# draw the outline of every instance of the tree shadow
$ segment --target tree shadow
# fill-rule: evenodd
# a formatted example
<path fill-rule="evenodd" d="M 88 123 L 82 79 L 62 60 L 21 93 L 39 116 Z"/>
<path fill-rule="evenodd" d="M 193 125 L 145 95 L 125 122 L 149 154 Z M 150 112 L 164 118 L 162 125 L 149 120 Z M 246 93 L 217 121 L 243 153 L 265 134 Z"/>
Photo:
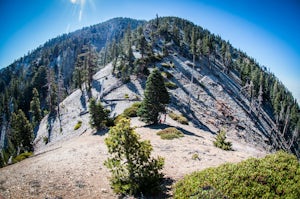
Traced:
<path fill-rule="evenodd" d="M 133 92 L 138 95 L 140 95 L 140 93 L 135 84 L 134 85 L 131 81 L 126 84 L 127 88 Z"/>
<path fill-rule="evenodd" d="M 142 89 L 145 90 L 146 86 L 146 78 L 142 78 L 138 79 L 138 80 Z"/>
<path fill-rule="evenodd" d="M 47 129 L 48 137 L 48 141 L 47 143 L 51 142 L 51 136 L 53 127 L 53 123 L 55 122 L 57 116 L 57 112 L 55 111 L 51 112 L 50 112 L 47 119 Z"/>
<path fill-rule="evenodd" d="M 200 121 L 195 114 L 195 112 L 191 110 L 189 106 L 185 105 L 178 100 L 178 99 L 173 96 L 172 95 L 170 106 L 174 108 L 179 111 L 179 112 L 184 113 L 185 117 L 190 121 L 198 128 L 204 131 L 210 132 L 211 134 L 215 135 L 216 133 L 214 132 L 207 126 Z"/>
<path fill-rule="evenodd" d="M 94 133 L 93 132 L 93 136 L 104 136 L 107 132 L 108 134 L 109 129 L 107 128 L 98 130 Z"/>
<path fill-rule="evenodd" d="M 173 61 L 176 67 L 175 69 L 177 72 L 181 72 L 188 80 L 191 80 L 192 75 L 191 72 L 187 70 L 183 67 L 181 65 L 177 60 L 173 59 Z M 215 96 L 201 83 L 199 81 L 195 76 L 193 79 L 193 84 L 194 84 L 200 87 L 211 97 L 215 100 L 216 100 Z M 200 101 L 198 100 L 194 97 L 192 96 L 194 95 L 191 95 L 195 101 Z M 194 72 L 198 73 L 200 72 L 196 71 Z M 190 92 L 186 91 L 184 91 L 188 93 Z"/>
<path fill-rule="evenodd" d="M 172 186 L 175 181 L 175 180 L 169 177 L 167 177 L 163 178 L 160 188 L 162 190 L 156 193 L 148 194 L 143 195 L 142 193 L 136 196 L 138 198 L 156 199 L 161 198 L 172 198 L 171 189 L 172 191 Z"/>
<path fill-rule="evenodd" d="M 182 127 L 175 126 L 167 124 L 152 124 L 150 125 L 149 125 L 144 126 L 151 129 L 160 130 L 161 130 L 171 127 L 177 128 L 179 130 L 184 134 L 189 136 L 193 136 L 202 138 L 204 137 L 195 134 L 182 128 Z"/>
<path fill-rule="evenodd" d="M 85 93 L 83 90 L 80 98 L 81 105 L 85 111 L 86 109 L 87 111 L 87 105 L 86 100 Z"/>
<path fill-rule="evenodd" d="M 100 80 L 93 80 L 92 83 L 92 87 L 96 89 L 95 90 L 99 93 L 101 92 L 102 86 L 100 82 Z"/>

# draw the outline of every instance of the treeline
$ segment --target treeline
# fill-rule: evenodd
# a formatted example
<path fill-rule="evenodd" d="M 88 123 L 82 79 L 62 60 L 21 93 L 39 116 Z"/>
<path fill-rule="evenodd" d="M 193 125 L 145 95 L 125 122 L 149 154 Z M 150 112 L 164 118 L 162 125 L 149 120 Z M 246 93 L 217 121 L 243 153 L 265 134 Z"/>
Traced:
<path fill-rule="evenodd" d="M 10 157 L 15 157 L 23 152 L 30 151 L 33 149 L 32 142 L 34 138 L 35 129 L 38 125 L 42 117 L 49 113 L 58 115 L 57 110 L 58 104 L 69 94 L 80 85 L 81 81 L 87 82 L 87 87 L 91 87 L 91 78 L 95 71 L 102 67 L 98 56 L 100 51 L 109 43 L 113 40 L 118 43 L 124 36 L 124 32 L 129 25 L 135 29 L 139 25 L 145 22 L 126 18 L 116 18 L 106 22 L 88 27 L 82 29 L 50 40 L 44 44 L 13 63 L 7 67 L 0 70 L 0 147 L 1 165 L 5 164 L 9 161 Z M 85 71 L 80 80 L 76 76 L 78 70 Z M 19 120 L 24 121 L 21 126 L 13 120 Z M 36 117 L 36 112 L 40 112 L 40 116 Z M 38 106 L 33 104 L 38 102 Z M 35 110 L 32 109 L 35 105 Z"/>
<path fill-rule="evenodd" d="M 198 59 L 201 63 L 206 64 L 212 69 L 213 63 L 218 63 L 223 66 L 222 70 L 231 77 L 237 76 L 240 81 L 238 81 L 242 87 L 241 91 L 251 102 L 250 106 L 253 110 L 261 108 L 264 109 L 276 124 L 274 131 L 284 137 L 287 147 L 296 154 L 300 155 L 300 138 L 299 134 L 300 128 L 300 120 L 299 105 L 288 89 L 279 81 L 277 77 L 265 67 L 258 64 L 254 59 L 250 57 L 244 52 L 235 48 L 227 41 L 222 40 L 220 36 L 212 34 L 207 30 L 195 25 L 191 22 L 177 17 L 167 17 L 157 18 L 148 23 L 157 28 L 158 35 L 164 37 L 164 45 L 168 50 L 177 48 L 178 52 L 185 57 Z M 256 114 L 259 116 L 259 110 Z M 173 43 L 176 45 L 171 45 Z"/>
<path fill-rule="evenodd" d="M 22 151 L 20 146 L 15 146 L 10 137 L 14 137 L 12 122 L 13 114 L 26 119 L 31 126 L 33 136 L 34 138 L 34 129 L 40 122 L 33 118 L 34 113 L 30 102 L 39 100 L 39 104 L 41 118 L 47 114 L 56 112 L 59 103 L 76 88 L 91 90 L 92 75 L 102 66 L 112 62 L 113 68 L 113 74 L 125 82 L 130 81 L 130 77 L 133 73 L 138 77 L 144 77 L 150 74 L 148 68 L 154 66 L 156 61 L 160 61 L 171 53 L 180 53 L 182 56 L 200 61 L 201 65 L 206 65 L 213 70 L 221 70 L 241 85 L 241 93 L 251 101 L 250 107 L 258 107 L 265 110 L 276 125 L 275 132 L 281 134 L 284 138 L 287 146 L 294 152 L 299 152 L 300 140 L 299 136 L 300 124 L 299 106 L 293 96 L 277 78 L 265 67 L 260 66 L 256 61 L 245 53 L 235 48 L 227 41 L 222 40 L 220 36 L 212 34 L 207 30 L 188 21 L 177 17 L 158 17 L 148 22 L 122 18 L 116 18 L 103 23 L 85 28 L 50 40 L 27 55 L 19 59 L 9 66 L 0 71 L 0 116 L 1 138 L 5 135 L 6 139 L 1 139 L 0 146 L 4 149 L 1 157 L 7 162 L 10 155 L 15 156 Z M 32 146 L 24 147 L 23 152 Z M 136 57 L 134 53 L 141 55 Z M 215 66 L 222 66 L 221 69 Z"/>

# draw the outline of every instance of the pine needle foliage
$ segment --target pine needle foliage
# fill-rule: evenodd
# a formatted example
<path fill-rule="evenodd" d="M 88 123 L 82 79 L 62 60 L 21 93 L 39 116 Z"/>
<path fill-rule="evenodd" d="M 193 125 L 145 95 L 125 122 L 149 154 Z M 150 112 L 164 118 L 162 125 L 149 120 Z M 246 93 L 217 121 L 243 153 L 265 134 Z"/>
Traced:
<path fill-rule="evenodd" d="M 232 150 L 232 143 L 227 141 L 226 140 L 226 132 L 223 130 L 221 130 L 216 137 L 216 140 L 213 142 L 215 146 L 224 150 Z"/>
<path fill-rule="evenodd" d="M 173 191 L 175 199 L 190 198 L 205 198 L 209 199 L 224 198 L 293 198 L 299 198 L 300 194 L 299 183 L 300 185 L 300 164 L 295 156 L 282 151 L 277 152 L 277 153 L 269 155 L 261 159 L 251 158 L 237 164 L 227 163 L 220 166 L 206 169 L 202 171 L 195 172 L 187 176 L 175 184 Z"/>
<path fill-rule="evenodd" d="M 165 86 L 163 77 L 162 76 L 158 69 L 156 67 L 149 76 L 146 82 L 146 86 L 144 94 L 144 99 L 142 103 L 140 108 L 138 110 L 137 115 L 142 118 L 140 119 L 143 121 L 149 124 L 157 124 L 159 119 L 159 113 L 164 113 L 166 112 L 165 108 L 168 103 L 169 103 L 170 99 L 169 95 Z"/>
<path fill-rule="evenodd" d="M 96 102 L 97 101 L 93 98 L 91 98 L 90 101 L 89 105 L 90 121 L 91 126 L 96 128 L 98 130 L 105 126 L 105 122 L 108 118 L 109 112 L 109 110 L 103 108 L 103 107 L 100 101 Z"/>
<path fill-rule="evenodd" d="M 152 147 L 149 141 L 140 141 L 140 137 L 130 126 L 130 119 L 121 119 L 116 126 L 111 128 L 105 141 L 110 156 L 104 163 L 106 167 L 110 170 L 111 174 L 110 182 L 112 187 L 116 193 L 135 195 L 141 193 L 145 194 L 157 192 L 160 188 L 160 183 L 164 174 L 160 172 L 164 164 L 164 159 L 160 157 L 156 159 L 151 157 Z"/>

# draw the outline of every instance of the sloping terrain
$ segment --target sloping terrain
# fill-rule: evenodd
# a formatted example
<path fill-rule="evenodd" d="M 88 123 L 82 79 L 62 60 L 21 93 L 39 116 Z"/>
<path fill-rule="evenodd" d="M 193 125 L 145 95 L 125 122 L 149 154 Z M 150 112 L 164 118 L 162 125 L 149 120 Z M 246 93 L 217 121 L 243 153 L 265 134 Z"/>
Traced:
<path fill-rule="evenodd" d="M 33 156 L 19 163 L 5 167 L 0 169 L 0 194 L 7 198 L 117 198 L 109 185 L 109 172 L 103 164 L 108 155 L 104 140 L 107 135 L 108 129 L 97 132 L 90 127 L 88 107 L 91 95 L 102 102 L 103 106 L 111 111 L 110 117 L 115 118 L 135 102 L 142 100 L 148 72 L 157 66 L 164 77 L 165 83 L 170 86 L 168 90 L 171 100 L 167 108 L 168 113 L 173 112 L 184 115 L 189 121 L 189 125 L 182 125 L 167 116 L 166 121 L 158 125 L 147 126 L 137 118 L 132 118 L 131 124 L 141 136 L 142 139 L 150 140 L 154 150 L 152 155 L 165 157 L 165 166 L 163 172 L 165 176 L 165 194 L 158 197 L 172 197 L 170 187 L 173 182 L 178 180 L 188 173 L 228 162 L 237 162 L 252 157 L 262 157 L 276 149 L 284 149 L 297 154 L 297 128 L 291 135 L 286 128 L 281 134 L 279 121 L 275 121 L 272 106 L 275 102 L 265 100 L 265 104 L 257 106 L 259 99 L 253 99 L 245 89 L 250 79 L 245 82 L 245 75 L 257 76 L 265 71 L 252 63 L 252 59 L 221 41 L 217 36 L 214 41 L 216 53 L 198 55 L 193 66 L 191 51 L 192 26 L 189 22 L 175 18 L 163 18 L 160 25 L 150 22 L 134 33 L 130 33 L 130 27 L 126 28 L 122 22 L 119 28 L 120 38 L 101 49 L 98 67 L 102 64 L 106 66 L 93 76 L 91 93 L 87 93 L 85 86 L 76 90 L 69 95 L 69 91 L 79 86 L 68 84 L 68 95 L 51 114 L 43 118 L 36 133 L 33 144 L 34 150 Z M 215 137 L 220 130 L 224 130 L 233 147 L 233 151 L 224 151 L 213 146 Z M 171 140 L 163 140 L 155 133 L 167 127 L 175 127 L 182 131 L 185 136 L 179 139 Z M 61 71 L 67 70 L 72 77 L 76 55 L 71 56 L 66 54 L 64 64 L 72 67 L 61 67 Z M 228 53 L 232 52 L 231 65 L 237 64 L 236 57 L 240 61 L 239 69 L 226 65 L 226 56 L 222 54 L 224 49 Z M 40 79 L 47 80 L 46 67 L 38 67 L 43 69 L 34 80 L 35 85 L 42 86 Z M 200 46 L 204 46 L 204 42 L 210 33 L 198 27 Z M 54 55 L 49 68 L 60 65 L 60 55 Z M 43 90 L 47 87 L 41 87 L 41 104 L 45 104 L 47 91 L 43 94 Z M 289 118 L 289 114 L 281 113 L 281 123 Z M 2 130 L 6 132 L 9 122 L 4 120 Z M 92 27 L 82 30 L 94 34 L 96 30 Z M 110 25 L 106 26 L 112 31 L 114 27 Z M 253 78 L 253 82 L 258 83 L 258 78 Z M 130 38 L 135 35 L 135 39 L 131 43 Z M 118 49 L 123 49 L 120 54 L 116 53 Z M 273 78 L 265 77 L 267 82 Z M 32 97 L 27 97 L 28 103 Z M 65 61 L 69 58 L 74 61 Z M 8 107 L 13 107 L 11 102 Z M 80 36 L 79 31 L 75 35 Z M 141 45 L 145 45 L 143 51 Z M 284 112 L 284 106 L 280 112 Z M 287 122 L 285 127 L 289 126 Z"/>
<path fill-rule="evenodd" d="M 6 198 L 117 198 L 109 186 L 109 171 L 102 165 L 108 155 L 104 141 L 107 131 L 96 132 L 89 127 L 89 115 L 86 111 L 88 106 L 87 97 L 78 89 L 60 104 L 60 117 L 46 118 L 42 121 L 35 142 L 35 155 L 21 162 L 1 169 L 0 184 L 0 193 Z M 228 129 L 228 136 L 233 145 L 233 151 L 224 151 L 213 146 L 214 137 L 218 128 L 214 123 L 209 123 L 210 119 L 205 119 L 204 112 L 196 111 L 187 112 L 185 100 L 180 103 L 177 97 L 187 99 L 186 87 L 188 87 L 184 75 L 177 80 L 175 71 L 184 73 L 188 69 L 184 62 L 183 58 L 177 58 L 172 56 L 168 58 L 176 64 L 174 71 L 174 81 L 178 81 L 177 85 L 183 84 L 180 88 L 170 91 L 173 97 L 169 109 L 181 112 L 191 119 L 190 125 L 182 125 L 167 117 L 166 123 L 155 126 L 146 126 L 136 118 L 132 118 L 132 124 L 143 139 L 150 140 L 154 149 L 153 156 L 161 156 L 165 158 L 165 166 L 163 171 L 169 182 L 176 181 L 191 172 L 227 162 L 238 162 L 250 157 L 263 157 L 266 153 L 263 144 L 249 142 L 240 135 L 246 135 L 246 130 Z M 132 79 L 131 83 L 125 84 L 121 83 L 110 74 L 112 65 L 108 65 L 94 76 L 93 96 L 97 98 L 101 97 L 104 105 L 112 110 L 112 115 L 120 114 L 127 107 L 142 96 L 144 82 Z M 178 127 L 185 134 L 183 138 L 172 140 L 162 140 L 155 132 L 170 126 Z M 196 108 L 207 107 L 206 103 L 210 103 L 209 100 L 193 100 L 192 106 Z M 82 120 L 82 126 L 77 130 L 73 130 L 78 120 Z M 50 134 L 49 142 L 46 146 L 42 138 Z M 226 96 L 226 93 L 219 97 L 216 92 L 212 94 L 216 99 Z M 203 83 L 213 82 L 213 77 Z M 191 158 L 195 154 L 199 155 L 197 159 Z M 235 103 L 228 98 L 226 103 Z M 239 112 L 239 106 L 235 105 L 235 109 Z M 170 183 L 167 183 L 166 187 L 170 187 Z M 196 98 L 196 92 L 192 95 Z M 127 99 L 124 94 L 129 95 Z M 171 196 L 171 192 L 166 192 Z"/>

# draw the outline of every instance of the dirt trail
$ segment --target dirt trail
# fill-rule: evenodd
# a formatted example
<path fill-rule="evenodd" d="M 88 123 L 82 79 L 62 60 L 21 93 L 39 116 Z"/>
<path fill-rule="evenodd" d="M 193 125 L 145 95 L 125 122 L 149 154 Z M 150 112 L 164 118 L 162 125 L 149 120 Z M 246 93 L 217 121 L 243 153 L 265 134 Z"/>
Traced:
<path fill-rule="evenodd" d="M 54 144 L 49 150 L 25 160 L 17 164 L 11 165 L 0 170 L 0 193 L 6 198 L 117 198 L 118 196 L 114 194 L 109 185 L 109 172 L 103 164 L 108 155 L 104 140 L 107 134 L 97 135 L 93 135 L 93 131 L 88 131 L 78 137 L 73 138 L 63 143 Z M 150 140 L 154 149 L 153 156 L 161 156 L 165 158 L 165 166 L 163 171 L 166 177 L 176 181 L 185 175 L 197 170 L 219 165 L 226 162 L 238 162 L 249 157 L 262 157 L 267 153 L 248 144 L 238 142 L 232 139 L 234 151 L 224 151 L 216 148 L 212 145 L 213 135 L 190 126 L 179 124 L 167 117 L 166 124 L 159 125 L 151 127 L 139 127 L 144 125 L 136 118 L 132 118 L 132 126 L 138 126 L 136 130 L 141 136 L 142 139 Z M 173 140 L 162 140 L 156 134 L 157 131 L 168 126 L 175 126 L 183 131 L 186 135 L 182 138 Z M 198 159 L 192 160 L 192 154 L 198 154 Z"/>

